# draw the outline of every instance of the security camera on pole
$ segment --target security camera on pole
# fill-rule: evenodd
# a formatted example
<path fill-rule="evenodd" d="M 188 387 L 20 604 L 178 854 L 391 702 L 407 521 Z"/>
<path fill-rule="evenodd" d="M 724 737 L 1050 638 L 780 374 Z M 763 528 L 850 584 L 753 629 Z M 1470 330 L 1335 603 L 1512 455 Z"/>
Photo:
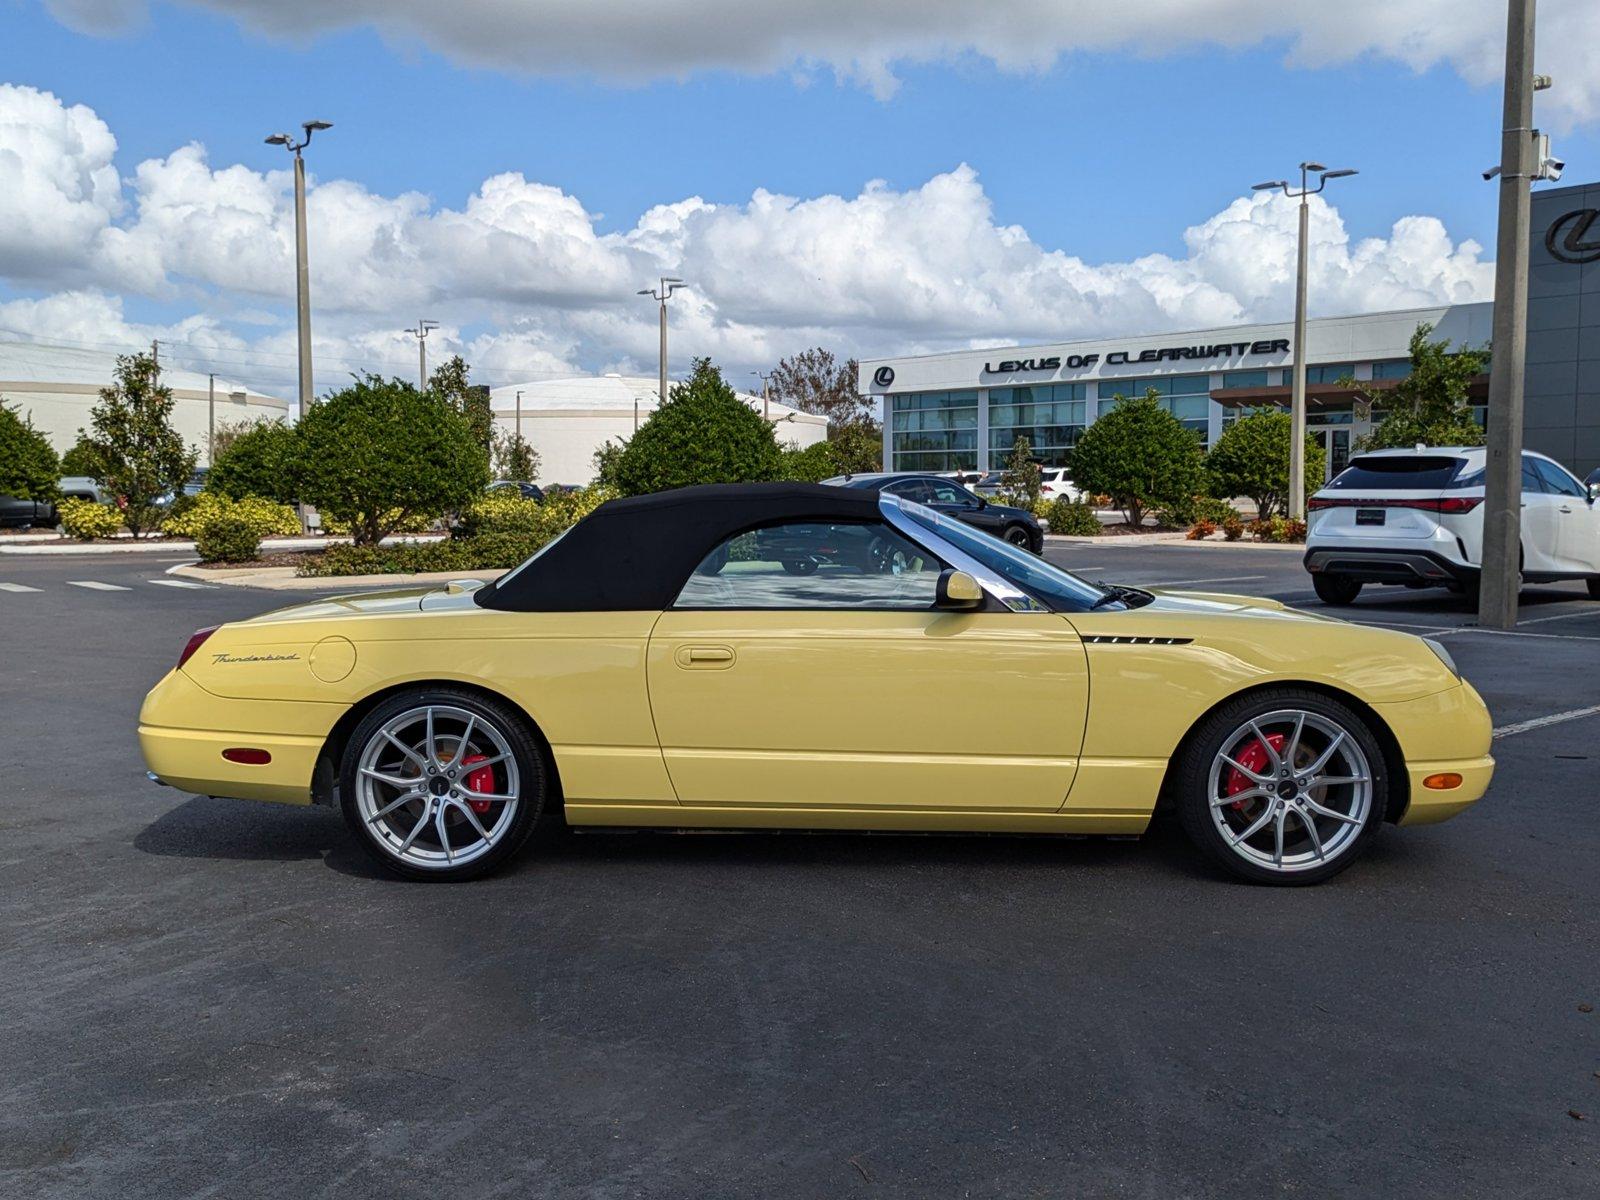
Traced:
<path fill-rule="evenodd" d="M 1253 185 L 1253 190 L 1281 189 L 1288 198 L 1299 199 L 1299 217 L 1295 316 L 1294 320 L 1288 513 L 1290 520 L 1305 520 L 1305 442 L 1307 421 L 1305 383 L 1305 348 L 1307 309 L 1308 239 L 1309 218 L 1308 197 L 1321 192 L 1329 179 L 1356 175 L 1355 169 L 1330 170 L 1317 162 L 1302 162 L 1300 191 L 1291 191 L 1288 181 L 1269 181 Z M 1308 187 L 1308 177 L 1312 172 L 1320 175 L 1316 188 Z"/>
<path fill-rule="evenodd" d="M 658 404 L 666 402 L 668 385 L 667 312 L 666 303 L 675 291 L 687 286 L 682 279 L 661 276 L 658 289 L 642 289 L 636 294 L 655 298 L 659 304 L 659 377 Z"/>
<path fill-rule="evenodd" d="M 266 144 L 281 145 L 292 153 L 294 161 L 293 171 L 296 229 L 296 268 L 299 386 L 299 403 L 302 416 L 312 404 L 312 380 L 305 171 L 302 152 L 309 144 L 315 132 L 332 128 L 331 123 L 323 121 L 302 122 L 303 138 L 297 142 L 285 133 L 274 134 L 265 139 Z"/>

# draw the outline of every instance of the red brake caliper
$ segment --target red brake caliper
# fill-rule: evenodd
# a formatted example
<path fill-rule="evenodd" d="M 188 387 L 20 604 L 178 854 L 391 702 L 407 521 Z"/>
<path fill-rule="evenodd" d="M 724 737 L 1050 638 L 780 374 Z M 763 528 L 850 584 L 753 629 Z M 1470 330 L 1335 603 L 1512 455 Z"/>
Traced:
<path fill-rule="evenodd" d="M 1241 766 L 1258 773 L 1265 773 L 1269 766 L 1270 759 L 1266 748 L 1259 739 L 1252 739 L 1233 757 Z M 1230 767 L 1225 782 L 1225 795 L 1234 796 L 1257 785 L 1238 769 Z M 1267 741 L 1275 752 L 1282 752 L 1286 739 L 1284 733 L 1267 734 Z M 1248 801 L 1238 800 L 1230 806 L 1236 810 L 1242 809 Z"/>
<path fill-rule="evenodd" d="M 493 767 L 486 767 L 467 773 L 464 779 L 464 784 L 467 789 L 477 792 L 493 793 L 495 785 Z M 487 800 L 469 799 L 468 804 L 479 815 L 487 813 L 492 802 Z M 462 759 L 462 766 L 470 766 L 474 763 L 483 761 L 487 756 L 480 754 L 471 754 Z"/>

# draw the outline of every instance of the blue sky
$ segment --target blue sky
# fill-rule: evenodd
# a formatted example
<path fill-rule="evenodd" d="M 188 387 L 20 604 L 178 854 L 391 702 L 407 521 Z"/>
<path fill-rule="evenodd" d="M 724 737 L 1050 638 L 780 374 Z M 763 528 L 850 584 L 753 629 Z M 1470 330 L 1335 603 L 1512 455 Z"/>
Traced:
<path fill-rule="evenodd" d="M 31 86 L 92 110 L 117 139 L 115 166 L 131 201 L 137 165 L 199 141 L 213 171 L 237 163 L 259 172 L 281 170 L 288 157 L 261 137 L 314 115 L 337 123 L 307 155 L 317 180 L 344 179 L 384 198 L 419 190 L 439 210 L 460 210 L 486 178 L 507 170 L 557 188 L 582 204 L 598 234 L 626 235 L 651 206 L 698 196 L 716 206 L 744 206 L 758 188 L 797 197 L 855 196 L 869 179 L 883 179 L 895 193 L 914 191 L 963 163 L 971 166 L 997 226 L 1019 225 L 1042 254 L 1059 250 L 1093 264 L 1129 264 L 1147 254 L 1185 257 L 1184 230 L 1223 211 L 1258 179 L 1283 175 L 1304 155 L 1363 172 L 1329 190 L 1350 240 L 1389 237 L 1396 219 L 1416 214 L 1438 219 L 1453 245 L 1475 239 L 1492 260 L 1496 193 L 1478 174 L 1497 157 L 1498 88 L 1468 83 L 1445 61 L 1422 71 L 1371 53 L 1323 69 L 1285 65 L 1288 38 L 1232 50 L 1201 46 L 1143 58 L 1125 50 L 1070 50 L 1046 70 L 1008 70 L 971 51 L 946 62 L 897 64 L 898 90 L 886 98 L 822 65 L 751 74 L 715 69 L 631 84 L 590 77 L 547 78 L 461 64 L 412 38 L 386 40 L 370 29 L 336 30 L 294 42 L 255 33 L 213 10 L 159 4 L 130 31 L 99 36 L 72 31 L 37 3 L 0 0 L 8 34 L 0 44 L 0 83 Z M 101 290 L 117 294 L 130 320 L 171 321 L 203 308 L 283 315 L 278 299 L 228 300 L 226 282 L 185 283 L 179 270 L 176 288 L 138 289 L 90 279 Z M 1557 139 L 1572 182 L 1600 177 L 1596 125 L 1583 119 Z M 889 347 L 899 323 L 907 346 L 948 341 L 958 324 L 917 325 L 889 312 L 856 342 Z M 511 321 L 501 304 L 462 304 L 462 337 L 481 336 Z M 567 359 L 589 370 L 608 363 L 596 331 L 571 335 Z M 0 299 L 47 297 L 52 280 L 0 281 Z M 783 315 L 795 337 L 840 323 L 821 312 Z M 635 358 L 630 333 L 611 358 Z M 975 337 L 1005 337 L 997 328 L 972 330 Z"/>

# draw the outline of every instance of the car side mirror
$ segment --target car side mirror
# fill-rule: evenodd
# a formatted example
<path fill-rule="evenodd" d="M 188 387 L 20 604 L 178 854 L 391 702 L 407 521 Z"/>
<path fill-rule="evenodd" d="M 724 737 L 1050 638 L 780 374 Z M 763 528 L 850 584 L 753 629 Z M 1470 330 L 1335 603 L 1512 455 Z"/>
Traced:
<path fill-rule="evenodd" d="M 1589 503 L 1592 504 L 1598 499 L 1600 499 L 1600 482 L 1587 484 L 1586 490 Z"/>
<path fill-rule="evenodd" d="M 977 580 L 967 572 L 951 569 L 947 569 L 941 572 L 937 582 L 935 608 L 946 611 L 970 611 L 981 607 L 984 602 L 984 594 Z"/>

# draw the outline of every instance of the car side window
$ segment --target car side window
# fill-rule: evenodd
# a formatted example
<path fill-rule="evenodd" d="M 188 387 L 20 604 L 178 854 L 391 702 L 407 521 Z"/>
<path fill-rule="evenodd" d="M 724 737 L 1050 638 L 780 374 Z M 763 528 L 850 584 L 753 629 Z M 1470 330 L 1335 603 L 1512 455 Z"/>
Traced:
<path fill-rule="evenodd" d="M 890 494 L 918 503 L 929 503 L 931 498 L 929 486 L 925 481 L 918 479 L 912 479 L 892 483 L 883 489 Z"/>
<path fill-rule="evenodd" d="M 1554 494 L 1580 498 L 1587 498 L 1587 493 L 1584 487 L 1574 478 L 1556 464 L 1542 459 L 1535 458 L 1527 461 L 1531 461 L 1536 471 L 1544 482 L 1548 491 Z"/>
<path fill-rule="evenodd" d="M 1535 460 L 1525 454 L 1522 460 L 1522 492 L 1540 494 L 1549 491 L 1540 477 L 1534 466 Z"/>
<path fill-rule="evenodd" d="M 948 484 L 928 484 L 931 497 L 921 502 L 957 505 L 970 505 L 973 499 L 964 489 Z"/>
<path fill-rule="evenodd" d="M 676 609 L 848 609 L 921 610 L 933 607 L 942 563 L 882 523 L 839 524 L 789 521 L 746 532 L 724 541 L 701 561 L 677 597 Z"/>

